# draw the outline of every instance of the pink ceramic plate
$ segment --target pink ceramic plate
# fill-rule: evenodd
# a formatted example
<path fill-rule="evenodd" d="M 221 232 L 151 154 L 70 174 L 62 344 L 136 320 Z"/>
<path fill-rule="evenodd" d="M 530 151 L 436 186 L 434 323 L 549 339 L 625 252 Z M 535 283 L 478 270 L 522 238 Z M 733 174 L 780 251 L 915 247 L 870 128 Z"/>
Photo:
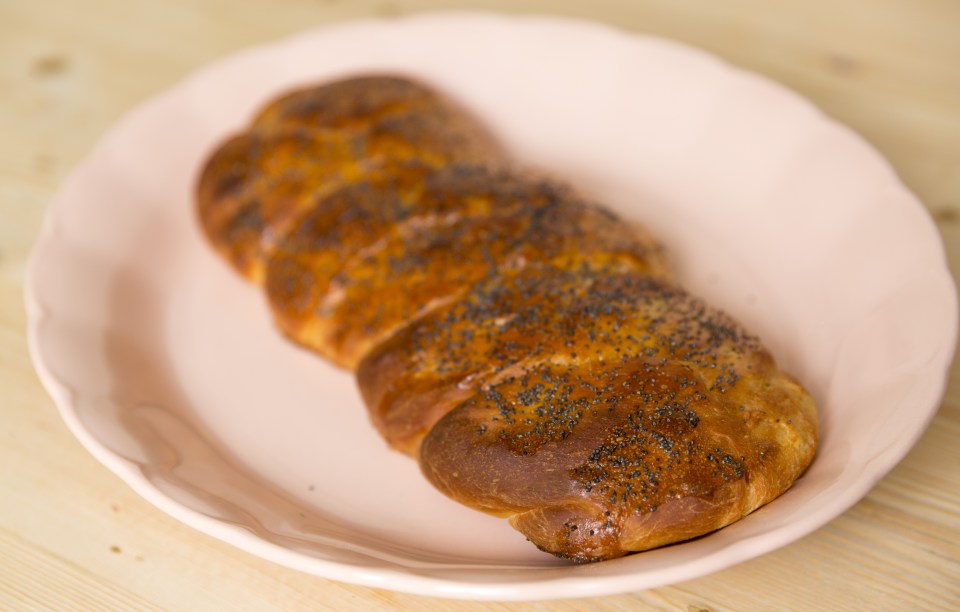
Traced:
<path fill-rule="evenodd" d="M 641 589 L 699 576 L 775 549 L 813 531 L 850 507 L 905 455 L 936 411 L 955 344 L 956 295 L 936 232 L 924 209 L 865 142 L 780 86 L 677 43 L 558 18 L 443 14 L 383 22 L 360 22 L 312 32 L 217 62 L 126 116 L 73 172 L 53 202 L 30 265 L 27 294 L 32 352 L 40 375 L 73 432 L 95 456 L 147 499 L 178 519 L 254 554 L 322 577 L 437 596 L 485 599 L 524 599 L 587 596 Z M 481 515 L 444 498 L 422 479 L 414 462 L 388 450 L 369 424 L 351 377 L 281 340 L 258 291 L 239 280 L 205 244 L 194 221 L 191 193 L 199 166 L 219 140 L 242 125 L 265 99 L 296 85 L 365 72 L 398 72 L 424 79 L 462 102 L 499 135 L 519 160 L 560 174 L 628 217 L 642 220 L 667 242 L 687 286 L 740 317 L 763 338 L 784 366 L 806 382 L 822 407 L 822 447 L 811 469 L 786 495 L 738 524 L 696 541 L 600 564 L 573 567 L 537 551 L 502 520 Z"/>

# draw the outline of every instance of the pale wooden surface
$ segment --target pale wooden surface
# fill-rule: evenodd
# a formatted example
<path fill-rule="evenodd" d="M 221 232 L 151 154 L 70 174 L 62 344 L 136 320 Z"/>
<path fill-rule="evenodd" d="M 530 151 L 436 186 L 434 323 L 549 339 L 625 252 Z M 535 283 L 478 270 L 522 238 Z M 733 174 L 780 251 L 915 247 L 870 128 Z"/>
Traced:
<path fill-rule="evenodd" d="M 275 566 L 187 528 L 148 505 L 90 457 L 69 434 L 35 376 L 27 354 L 22 289 L 25 262 L 48 201 L 64 175 L 123 112 L 213 58 L 314 25 L 358 16 L 390 16 L 450 5 L 435 1 L 239 0 L 44 0 L 0 0 L 0 420 L 0 609 L 393 609 L 564 610 L 581 609 L 884 609 L 960 607 L 960 370 L 955 365 L 942 407 L 927 433 L 907 458 L 856 507 L 817 532 L 786 548 L 711 576 L 660 589 L 590 600 L 522 604 L 464 603 L 387 592 L 332 582 Z M 859 131 L 883 153 L 932 212 L 944 238 L 953 271 L 960 270 L 960 4 L 954 0 L 851 0 L 768 2 L 757 0 L 518 1 L 461 2 L 458 7 L 572 14 L 688 41 L 797 89 L 830 114 Z"/>

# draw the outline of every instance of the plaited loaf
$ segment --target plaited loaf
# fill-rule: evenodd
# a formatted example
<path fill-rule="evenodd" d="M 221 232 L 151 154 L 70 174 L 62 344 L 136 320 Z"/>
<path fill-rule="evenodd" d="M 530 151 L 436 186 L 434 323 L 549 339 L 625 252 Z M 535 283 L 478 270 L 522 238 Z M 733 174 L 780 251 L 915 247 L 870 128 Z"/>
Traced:
<path fill-rule="evenodd" d="M 221 145 L 207 162 L 198 187 L 198 218 L 213 247 L 241 274 L 264 289 L 279 329 L 291 340 L 354 372 L 373 424 L 392 447 L 417 459 L 425 476 L 451 499 L 504 518 L 543 551 L 579 562 L 604 560 L 703 535 L 733 522 L 785 492 L 812 461 L 818 438 L 815 402 L 796 380 L 780 370 L 761 342 L 730 317 L 686 292 L 674 279 L 660 243 L 641 225 L 621 219 L 561 182 L 520 168 L 473 119 L 427 86 L 399 77 L 371 76 L 343 80 L 287 94 L 269 103 L 246 130 Z"/>

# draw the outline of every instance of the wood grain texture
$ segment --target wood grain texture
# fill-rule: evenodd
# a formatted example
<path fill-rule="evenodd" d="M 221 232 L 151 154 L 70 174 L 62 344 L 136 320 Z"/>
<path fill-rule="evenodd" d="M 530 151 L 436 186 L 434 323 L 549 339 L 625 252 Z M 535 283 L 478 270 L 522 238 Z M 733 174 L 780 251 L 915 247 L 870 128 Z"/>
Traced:
<path fill-rule="evenodd" d="M 0 609 L 76 609 L 244 609 L 597 610 L 894 609 L 956 609 L 960 602 L 960 368 L 954 364 L 943 404 L 930 428 L 906 459 L 859 504 L 821 530 L 783 549 L 715 574 L 664 588 L 589 600 L 517 604 L 452 602 L 336 583 L 275 566 L 187 528 L 148 505 L 88 455 L 69 434 L 35 376 L 27 354 L 22 294 L 25 263 L 48 201 L 65 174 L 123 112 L 208 61 L 248 45 L 266 42 L 311 26 L 354 17 L 389 16 L 450 6 L 435 0 L 229 0 L 87 0 L 0 1 L 0 285 L 0 469 Z M 462 8 L 558 13 L 604 21 L 631 30 L 668 36 L 696 45 L 793 88 L 876 145 L 932 213 L 943 236 L 952 270 L 960 269 L 960 5 L 953 0 L 785 1 L 775 5 L 759 0 L 596 0 L 460 2 Z"/>

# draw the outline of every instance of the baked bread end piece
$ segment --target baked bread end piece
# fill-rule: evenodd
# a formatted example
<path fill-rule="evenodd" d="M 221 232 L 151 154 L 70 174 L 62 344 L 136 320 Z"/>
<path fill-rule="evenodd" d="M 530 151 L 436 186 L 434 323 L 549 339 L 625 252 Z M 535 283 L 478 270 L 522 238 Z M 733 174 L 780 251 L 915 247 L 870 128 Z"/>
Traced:
<path fill-rule="evenodd" d="M 418 455 L 423 473 L 440 490 L 461 503 L 510 520 L 511 525 L 544 551 L 579 562 L 599 561 L 698 537 L 734 522 L 784 493 L 802 474 L 813 459 L 818 438 L 815 401 L 792 377 L 780 371 L 767 351 L 733 321 L 676 288 L 654 288 L 640 319 L 618 321 L 618 329 L 647 329 L 649 350 L 610 360 L 582 359 L 540 362 L 483 389 L 445 415 L 424 438 Z"/>

